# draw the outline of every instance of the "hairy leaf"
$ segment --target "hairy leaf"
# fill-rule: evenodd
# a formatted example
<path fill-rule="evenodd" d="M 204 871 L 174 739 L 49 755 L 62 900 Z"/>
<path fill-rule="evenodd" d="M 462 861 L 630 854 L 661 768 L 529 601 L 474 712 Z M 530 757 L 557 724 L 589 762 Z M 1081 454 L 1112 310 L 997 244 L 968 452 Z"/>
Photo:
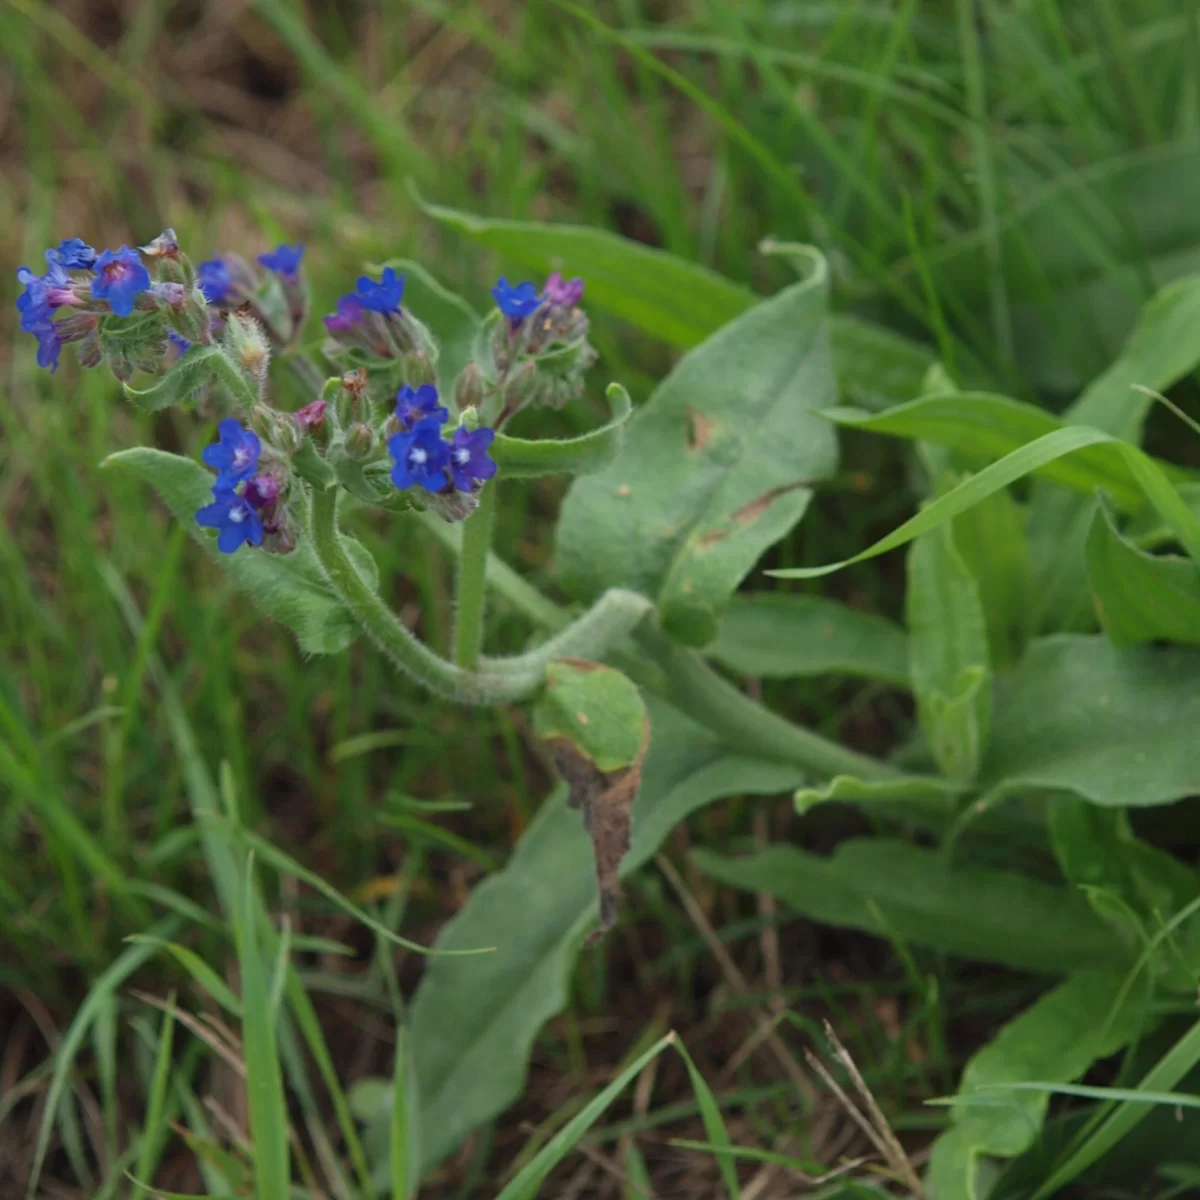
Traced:
<path fill-rule="evenodd" d="M 862 838 L 841 843 L 829 858 L 779 844 L 749 858 L 729 859 L 703 849 L 692 852 L 697 865 L 714 879 L 745 890 L 773 894 L 813 921 L 907 940 L 962 957 L 999 963 L 1016 969 L 1055 974 L 1119 962 L 1122 956 L 1108 928 L 1076 892 L 1011 872 L 984 867 L 951 867 L 943 854 L 887 838 Z"/>
<path fill-rule="evenodd" d="M 1118 531 L 1115 517 L 1106 503 L 1096 505 L 1085 547 L 1087 572 L 1101 625 L 1115 645 L 1123 646 L 1152 641 L 1171 641 L 1200 646 L 1200 570 L 1194 562 L 1174 556 L 1153 556 L 1135 546 Z"/>
<path fill-rule="evenodd" d="M 585 304 L 612 312 L 655 337 L 684 350 L 694 346 L 755 305 L 759 298 L 749 289 L 699 265 L 610 232 L 587 227 L 486 218 L 438 205 L 422 204 L 427 215 L 542 275 L 554 270 L 586 278 Z M 860 318 L 838 315 L 829 322 L 837 378 L 848 398 L 871 409 L 902 402 L 920 393 L 921 381 L 935 357 L 928 348 Z"/>
<path fill-rule="evenodd" d="M 1008 1158 L 1022 1153 L 1034 1143 L 1045 1119 L 1049 1096 L 1046 1092 L 1004 1090 L 1002 1084 L 1029 1080 L 1069 1082 L 1081 1077 L 1096 1060 L 1117 1052 L 1139 1033 L 1139 1006 L 1127 1002 L 1117 1008 L 1125 975 L 1119 971 L 1091 970 L 1079 973 L 1040 997 L 1035 1003 L 1007 1024 L 965 1067 L 959 1091 L 960 1103 L 951 1108 L 951 1127 L 934 1142 L 929 1181 L 938 1200 L 983 1200 L 987 1190 L 977 1178 L 981 1156 Z"/>
<path fill-rule="evenodd" d="M 936 762 L 946 775 L 960 783 L 974 780 L 986 749 L 992 706 L 990 660 L 986 623 L 976 581 L 956 547 L 951 524 L 944 524 L 914 541 L 908 555 L 906 607 L 908 620 L 911 674 L 921 727 Z"/>
<path fill-rule="evenodd" d="M 1056 635 L 1033 642 L 1017 670 L 997 689 L 990 750 L 982 772 L 981 785 L 1010 789 L 1031 786 L 1072 791 L 1100 805 L 1137 807 L 1167 803 L 1200 791 L 1200 760 L 1188 731 L 1200 728 L 1200 652 L 1184 647 L 1118 649 L 1104 636 Z"/>
<path fill-rule="evenodd" d="M 497 433 L 489 452 L 499 467 L 501 476 L 508 478 L 533 478 L 556 474 L 582 475 L 597 472 L 615 460 L 621 449 L 625 425 L 633 410 L 628 392 L 618 384 L 611 384 L 605 392 L 613 413 L 610 421 L 597 429 L 573 438 L 558 440 L 548 439 L 530 440 Z"/>
<path fill-rule="evenodd" d="M 496 953 L 467 959 L 431 959 L 413 1001 L 410 1028 L 422 1103 L 422 1148 L 429 1166 L 446 1156 L 475 1125 L 494 1116 L 521 1093 L 530 1049 L 540 1027 L 566 1004 L 568 980 L 580 943 L 597 910 L 589 844 L 559 790 L 549 798 L 522 837 L 506 869 L 480 884 L 437 940 L 439 949 L 495 944 Z M 660 704 L 650 706 L 655 738 L 645 763 L 642 788 L 634 808 L 632 848 L 621 869 L 626 876 L 645 863 L 674 826 L 699 807 L 729 794 L 771 794 L 791 790 L 800 782 L 797 769 L 728 754 L 714 738 Z"/>
<path fill-rule="evenodd" d="M 825 317 L 825 272 L 823 266 L 809 279 L 760 304 L 687 355 L 631 421 L 623 452 L 606 470 L 574 483 L 564 503 L 558 529 L 559 563 L 568 589 L 586 599 L 612 586 L 625 586 L 655 599 L 663 626 L 676 638 L 696 646 L 712 641 L 731 593 L 764 550 L 788 532 L 808 507 L 812 482 L 828 474 L 836 463 L 836 442 L 811 411 L 826 404 L 834 390 Z"/>
<path fill-rule="evenodd" d="M 890 620 L 823 597 L 773 592 L 734 595 L 725 614 L 716 638 L 705 650 L 705 654 L 735 672 L 753 677 L 782 678 L 828 674 L 852 675 L 905 687 L 909 686 L 909 652 L 905 631 Z"/>

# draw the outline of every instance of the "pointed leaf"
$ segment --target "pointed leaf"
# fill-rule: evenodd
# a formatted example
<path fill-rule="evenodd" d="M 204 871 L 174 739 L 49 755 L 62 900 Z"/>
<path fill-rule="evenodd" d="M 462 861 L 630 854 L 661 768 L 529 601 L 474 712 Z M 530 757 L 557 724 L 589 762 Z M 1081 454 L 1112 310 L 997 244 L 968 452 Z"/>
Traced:
<path fill-rule="evenodd" d="M 951 1108 L 951 1128 L 934 1142 L 929 1181 L 938 1200 L 978 1200 L 987 1193 L 977 1179 L 980 1157 L 1015 1157 L 1034 1144 L 1045 1118 L 1049 1097 L 1046 1093 L 1004 1090 L 1002 1084 L 1034 1079 L 1067 1082 L 1080 1078 L 1096 1060 L 1117 1052 L 1139 1034 L 1140 1005 L 1126 1002 L 1119 1009 L 1124 973 L 1092 969 L 1074 976 L 1040 998 L 1000 1030 L 994 1039 L 972 1057 L 964 1070 L 958 1096 L 965 1102 Z"/>
<path fill-rule="evenodd" d="M 505 434 L 497 434 L 489 450 L 499 467 L 501 476 L 508 478 L 532 478 L 556 474 L 586 475 L 599 471 L 614 461 L 621 450 L 625 424 L 633 410 L 630 398 L 626 390 L 618 384 L 611 384 L 606 391 L 612 414 L 610 421 L 597 429 L 574 438 L 560 440 L 544 439 L 540 440 L 516 438 Z"/>
<path fill-rule="evenodd" d="M 494 1116 L 519 1095 L 525 1079 L 530 1048 L 542 1024 L 565 1006 L 569 976 L 581 941 L 597 912 L 591 847 L 576 814 L 567 809 L 561 789 L 546 801 L 522 837 L 507 867 L 475 888 L 463 909 L 444 927 L 437 944 L 440 950 L 488 944 L 497 946 L 496 953 L 487 957 L 430 960 L 412 1004 L 410 1030 L 422 1104 L 422 1148 L 427 1167 L 443 1159 L 475 1125 Z M 729 755 L 715 738 L 659 703 L 649 707 L 655 738 L 645 763 L 642 787 L 633 811 L 633 844 L 621 870 L 626 877 L 650 858 L 671 829 L 690 813 L 720 797 L 732 794 L 771 794 L 792 790 L 800 781 L 796 768 Z"/>
<path fill-rule="evenodd" d="M 811 854 L 788 845 L 777 845 L 749 858 L 730 859 L 702 849 L 692 853 L 699 868 L 716 880 L 750 891 L 774 895 L 810 919 L 837 927 L 854 928 L 881 936 L 892 936 L 964 957 L 999 963 L 1016 969 L 1054 974 L 1120 962 L 1123 956 L 1110 931 L 1077 892 L 1016 873 L 985 867 L 950 867 L 943 853 L 884 838 L 860 838 L 841 843 L 829 858 Z"/>
<path fill-rule="evenodd" d="M 1103 503 L 1096 507 L 1086 542 L 1087 572 L 1101 626 L 1118 647 L 1152 641 L 1170 641 L 1200 646 L 1200 570 L 1194 562 L 1174 556 L 1155 556 L 1137 548 L 1118 531 L 1115 518 L 1108 505 Z"/>
<path fill-rule="evenodd" d="M 962 783 L 974 780 L 986 749 L 992 704 L 990 662 L 986 623 L 975 580 L 955 545 L 952 526 L 947 523 L 916 540 L 909 551 L 906 598 L 912 684 L 917 700 L 920 724 L 935 760 L 946 775 Z"/>
<path fill-rule="evenodd" d="M 187 402 L 202 388 L 216 381 L 223 382 L 233 369 L 218 345 L 195 346 L 175 361 L 169 369 L 154 383 L 148 387 L 139 389 L 123 383 L 123 390 L 127 399 L 145 411 L 154 412 Z M 245 390 L 239 374 L 236 394 L 240 396 Z"/>
<path fill-rule="evenodd" d="M 775 592 L 735 594 L 725 614 L 716 638 L 705 650 L 706 655 L 737 673 L 759 678 L 785 678 L 829 674 L 845 674 L 890 683 L 900 687 L 909 687 L 909 651 L 905 631 L 890 620 L 823 597 Z"/>
<path fill-rule="evenodd" d="M 857 562 L 867 560 L 899 546 L 955 517 L 1019 479 L 1084 450 L 1100 446 L 1110 447 L 1124 463 L 1129 477 L 1137 483 L 1173 533 L 1189 551 L 1195 561 L 1200 562 L 1200 518 L 1190 510 L 1159 464 L 1137 449 L 1102 432 L 1081 427 L 1067 427 L 1056 430 L 1014 450 L 937 499 L 900 527 L 851 559 L 818 567 L 785 569 L 768 572 L 778 578 L 812 578 L 829 574 Z M 1128 480 L 1119 485 L 1128 497 Z M 930 432 L 914 433 L 910 436 L 931 437 Z M 1094 463 L 1088 459 L 1088 470 L 1093 471 Z"/>
<path fill-rule="evenodd" d="M 826 404 L 834 391 L 825 314 L 825 272 L 823 263 L 811 278 L 760 304 L 687 355 L 633 419 L 621 456 L 601 473 L 575 482 L 564 503 L 558 528 L 559 563 L 568 589 L 587 599 L 612 586 L 626 586 L 656 600 L 662 624 L 674 637 L 696 646 L 712 640 L 729 597 L 763 551 L 789 531 L 807 509 L 813 481 L 830 473 L 837 459 L 834 438 L 811 411 Z"/>
<path fill-rule="evenodd" d="M 359 628 L 325 582 L 309 546 L 303 539 L 290 555 L 273 555 L 246 547 L 231 555 L 218 554 L 215 543 L 195 521 L 195 512 L 210 501 L 214 476 L 197 462 L 151 448 L 137 447 L 111 455 L 104 461 L 107 468 L 126 471 L 152 486 L 161 495 L 176 518 L 184 523 L 195 539 L 217 560 L 237 585 L 264 614 L 291 628 L 305 654 L 333 653 L 342 650 L 354 640 Z M 354 556 L 357 569 L 374 587 L 378 585 L 372 557 L 357 543 Z"/>
<path fill-rule="evenodd" d="M 587 227 L 493 219 L 419 201 L 428 216 L 542 275 L 557 270 L 586 279 L 586 306 L 610 311 L 649 334 L 682 349 L 691 348 L 754 306 L 759 299 L 752 291 L 704 267 L 607 231 Z M 920 393 L 920 382 L 935 358 L 928 348 L 863 319 L 839 314 L 829 321 L 837 378 L 849 397 L 871 409 L 902 402 Z"/>
<path fill-rule="evenodd" d="M 1056 635 L 1033 642 L 1017 670 L 997 690 L 990 749 L 982 772 L 981 785 L 1015 790 L 1029 786 L 1072 791 L 1100 805 L 1135 807 L 1168 803 L 1200 791 L 1200 760 L 1189 732 L 1200 727 L 1200 651 L 1182 647 L 1117 649 L 1103 636 Z"/>

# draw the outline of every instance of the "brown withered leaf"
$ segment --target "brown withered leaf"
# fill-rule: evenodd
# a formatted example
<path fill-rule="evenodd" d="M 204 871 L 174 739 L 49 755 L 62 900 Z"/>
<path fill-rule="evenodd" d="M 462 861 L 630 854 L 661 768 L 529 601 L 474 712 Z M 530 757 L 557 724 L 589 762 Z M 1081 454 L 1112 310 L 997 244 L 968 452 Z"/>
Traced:
<path fill-rule="evenodd" d="M 630 846 L 633 804 L 640 788 L 643 764 L 650 740 L 649 718 L 644 721 L 642 743 L 636 758 L 629 766 L 605 773 L 574 744 L 566 738 L 556 737 L 547 740 L 557 768 L 570 790 L 568 804 L 581 810 L 585 829 L 593 843 L 599 896 L 600 924 L 588 939 L 588 945 L 598 941 L 616 922 L 620 886 L 619 877 L 620 865 Z"/>

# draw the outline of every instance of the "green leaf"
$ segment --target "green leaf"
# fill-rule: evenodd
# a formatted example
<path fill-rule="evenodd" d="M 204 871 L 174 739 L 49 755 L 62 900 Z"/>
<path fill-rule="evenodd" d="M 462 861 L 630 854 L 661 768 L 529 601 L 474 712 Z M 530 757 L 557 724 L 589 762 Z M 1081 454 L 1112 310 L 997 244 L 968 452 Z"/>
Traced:
<path fill-rule="evenodd" d="M 508 478 L 533 478 L 555 474 L 585 475 L 599 471 L 616 459 L 622 446 L 625 424 L 633 410 L 632 403 L 626 390 L 618 384 L 611 384 L 606 391 L 612 414 L 610 421 L 599 428 L 574 438 L 559 440 L 546 439 L 540 440 L 516 438 L 505 434 L 497 434 L 489 451 L 499 467 L 501 476 Z"/>
<path fill-rule="evenodd" d="M 1136 547 L 1118 531 L 1115 516 L 1103 501 L 1095 509 L 1085 548 L 1087 573 L 1101 625 L 1115 645 L 1122 646 L 1151 641 L 1171 641 L 1200 646 L 1200 572 L 1194 562 L 1174 556 L 1154 556 Z"/>
<path fill-rule="evenodd" d="M 122 386 L 126 398 L 143 410 L 153 412 L 184 403 L 192 398 L 198 390 L 214 382 L 225 382 L 231 373 L 237 377 L 235 395 L 241 396 L 246 390 L 241 377 L 227 360 L 221 348 L 216 345 L 195 346 L 186 354 L 182 356 L 152 385 L 143 389 L 135 389 L 126 383 Z"/>
<path fill-rule="evenodd" d="M 1151 401 L 1145 393 L 1134 390 L 1135 386 L 1162 391 L 1200 366 L 1200 275 L 1191 275 L 1163 289 L 1142 309 L 1137 326 L 1121 354 L 1107 370 L 1094 380 L 1064 415 L 1068 423 L 1098 428 L 1133 443 L 1140 442 L 1145 416 Z M 1036 627 L 1046 630 L 1089 628 L 1084 540 L 1095 507 L 1091 503 L 1035 485 L 1030 520 L 1039 607 Z"/>
<path fill-rule="evenodd" d="M 290 1189 L 290 1158 L 288 1142 L 288 1119 L 276 1039 L 275 1018 L 270 1006 L 257 927 L 259 911 L 255 895 L 253 856 L 252 851 L 245 862 L 238 927 L 239 968 L 241 977 L 243 1018 L 243 1048 L 246 1070 L 246 1089 L 252 1139 L 256 1190 L 258 1196 L 287 1196 Z"/>
<path fill-rule="evenodd" d="M 437 944 L 439 950 L 495 944 L 497 953 L 485 957 L 429 960 L 411 1008 L 410 1033 L 422 1104 L 422 1150 L 427 1168 L 444 1158 L 474 1126 L 493 1117 L 521 1093 L 533 1040 L 544 1023 L 566 1005 L 570 974 L 584 933 L 596 920 L 597 900 L 590 843 L 560 788 L 547 800 L 521 839 L 506 869 L 477 886 L 460 912 L 444 927 Z M 633 844 L 621 870 L 626 877 L 653 855 L 669 832 L 690 813 L 724 795 L 789 793 L 800 781 L 800 771 L 785 765 L 730 755 L 715 738 L 659 703 L 649 706 L 655 738 L 645 761 L 642 786 L 633 808 Z"/>
<path fill-rule="evenodd" d="M 1065 427 L 1038 438 L 988 466 L 923 508 L 917 515 L 852 559 L 817 567 L 784 569 L 767 572 L 779 578 L 812 578 L 826 575 L 900 546 L 964 512 L 1024 476 L 1047 468 L 1065 457 L 1100 446 L 1111 447 L 1123 461 L 1131 478 L 1136 481 L 1177 538 L 1185 545 L 1194 559 L 1200 563 L 1200 521 L 1170 482 L 1160 465 L 1137 449 L 1102 432 L 1081 427 Z M 927 432 L 913 435 L 938 439 Z M 1121 485 L 1128 495 L 1128 480 Z"/>
<path fill-rule="evenodd" d="M 261 612 L 292 629 L 303 652 L 314 654 L 339 652 L 353 641 L 359 628 L 325 582 L 310 547 L 303 538 L 293 553 L 276 556 L 244 547 L 232 555 L 218 554 L 215 541 L 196 524 L 195 511 L 211 502 L 213 475 L 200 465 L 188 459 L 151 448 L 139 447 L 112 454 L 103 462 L 106 468 L 126 471 L 155 488 L 178 520 L 184 523 L 196 540 L 214 557 Z M 359 543 L 352 543 L 358 548 L 354 556 L 359 573 L 375 588 L 378 582 L 372 558 Z"/>
<path fill-rule="evenodd" d="M 944 524 L 914 541 L 908 554 L 906 607 L 908 624 L 912 683 L 917 701 L 920 724 L 936 763 L 947 776 L 959 782 L 969 782 L 976 777 L 986 748 L 992 707 L 990 662 L 986 623 L 975 580 L 956 547 L 951 524 Z"/>
<path fill-rule="evenodd" d="M 587 304 L 611 310 L 653 336 L 681 348 L 692 347 L 754 305 L 754 293 L 708 269 L 606 231 L 586 227 L 484 218 L 454 209 L 418 201 L 426 215 L 542 275 L 555 270 L 585 277 Z"/>
<path fill-rule="evenodd" d="M 796 790 L 794 800 L 797 811 L 803 813 L 820 804 L 838 802 L 873 806 L 928 819 L 937 825 L 945 824 L 955 815 L 957 798 L 962 790 L 947 780 L 939 777 L 903 776 L 892 779 L 866 780 L 840 775 L 821 785 Z"/>
<path fill-rule="evenodd" d="M 438 343 L 437 382 L 439 390 L 444 397 L 452 397 L 454 381 L 471 359 L 474 340 L 481 318 L 465 300 L 442 285 L 420 263 L 404 258 L 394 258 L 368 268 L 376 275 L 388 266 L 405 275 L 404 306 L 429 328 Z"/>
<path fill-rule="evenodd" d="M 830 473 L 836 462 L 836 440 L 811 413 L 828 402 L 834 391 L 825 314 L 825 271 L 822 264 L 812 277 L 761 303 L 687 355 L 630 422 L 630 435 L 619 458 L 601 473 L 575 482 L 565 499 L 558 527 L 558 559 L 568 589 L 587 599 L 612 586 L 626 586 L 656 600 L 663 627 L 680 641 L 702 646 L 713 639 L 729 597 L 763 551 L 784 536 L 806 511 L 814 481 Z"/>
<path fill-rule="evenodd" d="M 759 299 L 752 291 L 704 267 L 607 231 L 586 227 L 487 218 L 419 201 L 428 216 L 540 274 L 556 270 L 585 277 L 587 306 L 610 311 L 649 334 L 682 349 L 691 348 L 754 306 Z M 860 318 L 838 315 L 829 322 L 837 378 L 849 397 L 871 409 L 897 403 L 919 394 L 921 380 L 935 358 L 927 348 Z"/>
<path fill-rule="evenodd" d="M 1009 1023 L 966 1064 L 958 1097 L 969 1102 L 951 1108 L 951 1128 L 937 1139 L 933 1147 L 929 1181 L 937 1200 L 979 1200 L 987 1193 L 978 1177 L 980 1157 L 1014 1158 L 1034 1144 L 1045 1118 L 1049 1097 L 1046 1093 L 992 1089 L 1029 1079 L 1067 1082 L 1081 1077 L 1096 1060 L 1117 1052 L 1139 1034 L 1138 1005 L 1126 1003 L 1113 1013 L 1120 1000 L 1124 976 L 1117 972 L 1093 970 L 1079 973 L 1047 993 Z"/>
<path fill-rule="evenodd" d="M 1200 728 L 1200 652 L 1182 647 L 1117 649 L 1104 636 L 1056 635 L 1033 642 L 1017 670 L 997 688 L 990 749 L 982 771 L 981 785 L 1016 790 L 1029 786 L 1072 791 L 1100 805 L 1136 807 L 1168 803 L 1200 791 L 1200 762 L 1191 737 L 1180 733 Z"/>
<path fill-rule="evenodd" d="M 563 660 L 550 663 L 546 672 L 546 688 L 533 709 L 533 729 L 542 740 L 565 739 L 601 771 L 606 773 L 616 771 L 633 763 L 641 751 L 645 736 L 646 710 L 638 689 L 623 673 L 611 667 L 574 660 Z"/>
<path fill-rule="evenodd" d="M 749 858 L 729 859 L 703 849 L 692 852 L 698 867 L 714 879 L 745 890 L 771 893 L 811 920 L 909 941 L 966 958 L 999 963 L 1020 970 L 1055 974 L 1118 963 L 1123 956 L 1110 931 L 1076 892 L 1019 874 L 986 867 L 950 867 L 942 853 L 884 838 L 860 838 L 841 843 L 831 856 L 823 857 L 780 844 Z"/>
<path fill-rule="evenodd" d="M 823 414 L 840 425 L 899 437 L 927 440 L 957 450 L 969 460 L 982 461 L 998 458 L 1060 430 L 1091 428 L 1080 425 L 1068 425 L 1039 408 L 991 393 L 957 392 L 926 396 L 875 415 L 848 409 L 834 409 Z M 1110 435 L 1084 445 L 1068 458 L 1050 460 L 1039 466 L 1040 475 L 1047 480 L 1091 495 L 1097 487 L 1105 489 L 1123 511 L 1136 510 L 1145 502 L 1140 484 L 1125 452 L 1134 448 Z M 1184 481 L 1190 475 L 1172 464 L 1158 462 L 1159 469 L 1173 481 Z"/>
<path fill-rule="evenodd" d="M 975 581 L 986 622 L 991 664 L 996 671 L 1006 671 L 1018 661 L 1032 633 L 1030 597 L 1034 594 L 1033 574 L 1029 543 L 1025 531 L 1026 510 L 1007 491 L 1001 490 L 953 519 L 954 543 Z"/>
<path fill-rule="evenodd" d="M 905 631 L 890 620 L 826 598 L 778 592 L 736 594 L 730 602 L 715 640 L 705 650 L 705 654 L 736 673 L 759 678 L 783 678 L 830 674 L 844 674 L 909 687 L 909 651 Z"/>
<path fill-rule="evenodd" d="M 1049 804 L 1049 826 L 1053 850 L 1065 878 L 1082 889 L 1100 916 L 1109 920 L 1131 949 L 1140 949 L 1179 912 L 1196 899 L 1200 884 L 1196 873 L 1172 854 L 1144 842 L 1132 833 L 1126 809 L 1103 808 L 1072 796 L 1058 795 Z M 1181 951 L 1175 943 L 1165 939 L 1155 958 L 1155 972 L 1161 982 L 1178 990 L 1195 991 L 1195 977 L 1180 959 Z"/>

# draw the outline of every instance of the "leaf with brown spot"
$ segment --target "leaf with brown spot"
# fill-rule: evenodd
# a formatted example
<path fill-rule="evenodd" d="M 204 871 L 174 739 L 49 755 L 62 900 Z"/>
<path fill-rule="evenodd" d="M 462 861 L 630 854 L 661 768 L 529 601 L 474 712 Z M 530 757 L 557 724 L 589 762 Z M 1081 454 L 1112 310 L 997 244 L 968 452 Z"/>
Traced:
<path fill-rule="evenodd" d="M 709 415 L 693 407 L 689 406 L 686 411 L 686 431 L 687 447 L 689 451 L 698 452 L 703 451 L 714 433 L 719 428 L 719 423 Z"/>

